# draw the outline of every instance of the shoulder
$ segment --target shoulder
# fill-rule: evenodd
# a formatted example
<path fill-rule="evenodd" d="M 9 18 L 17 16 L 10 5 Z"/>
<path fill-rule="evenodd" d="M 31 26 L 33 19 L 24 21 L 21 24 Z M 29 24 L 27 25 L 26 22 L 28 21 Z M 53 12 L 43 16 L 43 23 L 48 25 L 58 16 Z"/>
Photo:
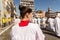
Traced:
<path fill-rule="evenodd" d="M 39 27 L 39 25 L 34 23 L 29 23 L 29 26 L 35 28 Z"/>
<path fill-rule="evenodd" d="M 29 23 L 30 28 L 34 29 L 35 30 L 39 29 L 41 27 L 37 24 L 33 23 Z"/>
<path fill-rule="evenodd" d="M 17 24 L 13 26 L 12 25 L 12 30 L 17 29 L 18 28 L 18 24 Z"/>
<path fill-rule="evenodd" d="M 37 25 L 39 24 L 33 23 L 29 23 L 29 25 Z"/>

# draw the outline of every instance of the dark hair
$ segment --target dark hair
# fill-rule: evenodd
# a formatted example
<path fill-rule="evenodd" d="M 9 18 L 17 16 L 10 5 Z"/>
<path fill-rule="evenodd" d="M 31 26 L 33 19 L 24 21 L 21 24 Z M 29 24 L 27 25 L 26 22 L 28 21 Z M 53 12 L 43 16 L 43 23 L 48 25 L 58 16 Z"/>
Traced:
<path fill-rule="evenodd" d="M 23 19 L 26 13 L 31 13 L 32 11 L 32 9 L 25 6 L 19 5 L 20 14 Z"/>

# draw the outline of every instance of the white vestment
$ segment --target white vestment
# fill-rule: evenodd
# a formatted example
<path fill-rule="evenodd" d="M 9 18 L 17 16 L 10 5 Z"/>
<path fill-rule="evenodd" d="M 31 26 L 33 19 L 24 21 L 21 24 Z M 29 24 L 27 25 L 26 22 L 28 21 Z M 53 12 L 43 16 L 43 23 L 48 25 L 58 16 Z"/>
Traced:
<path fill-rule="evenodd" d="M 41 23 L 40 25 L 41 22 L 41 19 L 39 18 L 37 19 L 37 23 L 40 27 Z"/>
<path fill-rule="evenodd" d="M 30 21 L 33 23 L 34 23 L 34 19 L 33 17 Z"/>
<path fill-rule="evenodd" d="M 55 31 L 57 36 L 60 36 L 60 18 L 56 17 L 54 23 L 55 21 Z"/>
<path fill-rule="evenodd" d="M 47 19 L 46 18 L 42 18 L 42 22 L 43 20 L 42 24 L 45 29 L 46 27 L 46 21 Z"/>
<path fill-rule="evenodd" d="M 12 27 L 12 31 L 10 32 L 11 38 L 11 40 L 44 40 L 45 38 L 45 37 L 42 31 L 37 24 L 29 23 L 28 26 L 23 27 L 19 27 L 19 25 L 17 24 Z"/>
<path fill-rule="evenodd" d="M 34 23 L 38 24 L 37 23 L 37 20 L 38 19 L 34 18 Z"/>
<path fill-rule="evenodd" d="M 54 19 L 53 18 L 49 18 L 48 20 L 49 24 L 49 28 L 53 29 L 51 30 L 55 32 L 54 21 Z"/>
<path fill-rule="evenodd" d="M 33 23 L 37 24 L 37 18 L 33 18 L 32 21 Z"/>
<path fill-rule="evenodd" d="M 20 19 L 15 19 L 15 24 L 16 24 L 20 22 Z"/>

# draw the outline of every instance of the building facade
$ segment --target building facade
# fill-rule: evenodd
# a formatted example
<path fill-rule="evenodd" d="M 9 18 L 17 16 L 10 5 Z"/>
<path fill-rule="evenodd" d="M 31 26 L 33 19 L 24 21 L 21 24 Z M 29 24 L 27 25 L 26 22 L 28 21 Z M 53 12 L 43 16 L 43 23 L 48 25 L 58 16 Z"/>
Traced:
<path fill-rule="evenodd" d="M 34 12 L 34 0 L 20 0 L 20 5 L 27 6 L 33 9 Z"/>
<path fill-rule="evenodd" d="M 45 15 L 47 18 L 52 17 L 56 17 L 57 13 L 56 15 L 56 12 L 52 12 L 52 10 L 49 6 L 47 13 L 46 11 Z"/>
<path fill-rule="evenodd" d="M 14 6 L 14 1 L 13 0 L 0 0 L 1 6 L 0 6 L 0 16 L 1 16 L 0 23 L 2 25 L 0 27 L 2 27 L 3 24 L 4 24 L 4 21 L 6 23 L 6 27 L 8 25 L 9 19 L 11 18 L 11 14 L 16 14 L 14 13 L 15 9 L 12 11 L 12 8 L 15 8 L 15 6 Z M 12 4 L 13 4 L 13 5 Z M 13 6 L 13 7 L 12 7 Z M 13 12 L 13 13 L 12 12 Z M 13 16 L 14 16 L 14 15 Z M 11 20 L 10 21 L 11 21 Z"/>

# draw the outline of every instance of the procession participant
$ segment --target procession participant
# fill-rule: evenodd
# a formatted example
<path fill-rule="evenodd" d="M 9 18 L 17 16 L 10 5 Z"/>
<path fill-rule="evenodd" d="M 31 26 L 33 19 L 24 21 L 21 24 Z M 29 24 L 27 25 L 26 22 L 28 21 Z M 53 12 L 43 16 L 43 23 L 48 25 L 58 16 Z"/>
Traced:
<path fill-rule="evenodd" d="M 46 28 L 46 21 L 47 19 L 43 17 L 42 19 L 43 23 L 42 21 L 43 28 Z"/>
<path fill-rule="evenodd" d="M 55 32 L 54 23 L 54 19 L 50 17 L 48 20 L 49 24 L 49 26 L 50 30 Z"/>
<path fill-rule="evenodd" d="M 42 31 L 39 27 L 38 24 L 30 23 L 30 21 L 33 15 L 32 9 L 25 6 L 19 6 L 20 14 L 22 18 L 20 23 L 13 26 L 12 29 L 11 34 L 10 32 L 11 36 L 11 40 L 44 40 L 45 38 L 45 37 Z"/>
<path fill-rule="evenodd" d="M 41 28 L 41 18 L 39 18 L 37 19 L 37 23 Z"/>
<path fill-rule="evenodd" d="M 60 18 L 59 14 L 55 19 L 54 21 L 55 25 L 55 32 L 58 37 L 60 37 L 60 20 L 59 16 Z"/>

